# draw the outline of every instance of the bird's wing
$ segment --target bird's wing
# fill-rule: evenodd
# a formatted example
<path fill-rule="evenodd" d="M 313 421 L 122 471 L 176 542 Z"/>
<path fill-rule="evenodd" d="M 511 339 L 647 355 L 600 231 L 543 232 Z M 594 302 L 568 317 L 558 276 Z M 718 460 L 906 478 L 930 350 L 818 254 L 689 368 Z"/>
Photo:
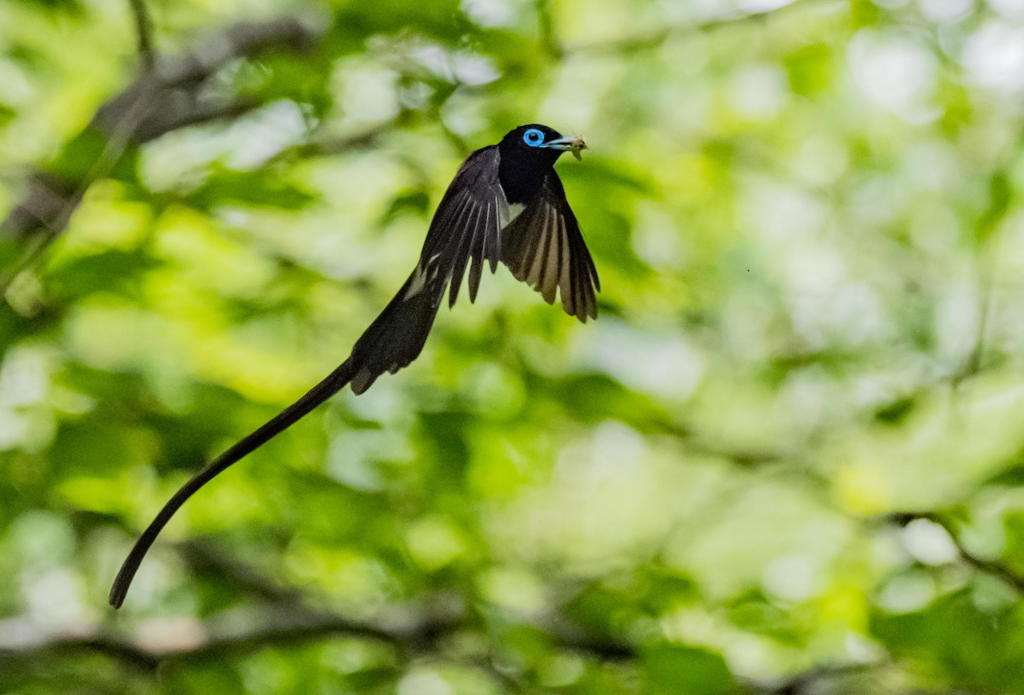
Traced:
<path fill-rule="evenodd" d="M 499 182 L 499 153 L 496 146 L 489 146 L 478 150 L 469 156 L 457 173 L 445 194 L 431 223 L 412 283 L 407 291 L 411 294 L 432 287 L 436 292 L 436 284 L 431 282 L 435 278 L 443 279 L 439 296 L 444 294 L 444 287 L 450 279 L 449 307 L 455 304 L 467 266 L 472 262 L 469 271 L 469 294 L 471 302 L 475 300 L 480 281 L 484 261 L 489 261 L 493 273 L 501 256 L 501 231 L 509 216 L 509 206 Z"/>
<path fill-rule="evenodd" d="M 455 303 L 467 266 L 472 262 L 469 271 L 469 293 L 471 301 L 475 300 L 485 260 L 495 271 L 501 252 L 501 227 L 509 221 L 509 207 L 498 179 L 499 155 L 497 147 L 491 146 L 476 151 L 467 158 L 449 186 L 432 220 L 418 263 L 409 278 L 385 309 L 357 341 L 350 358 L 357 369 L 351 383 L 354 393 L 362 393 L 385 371 L 393 373 L 411 363 L 420 353 L 428 336 L 442 298 L 450 282 L 449 306 Z"/>
<path fill-rule="evenodd" d="M 560 179 L 552 169 L 547 175 L 538 195 L 504 230 L 502 236 L 501 259 L 516 278 L 526 283 L 539 292 L 549 304 L 554 302 L 558 290 L 565 311 L 582 321 L 597 317 L 596 291 L 600 289 L 597 272 L 581 233 L 575 216 L 568 203 Z"/>

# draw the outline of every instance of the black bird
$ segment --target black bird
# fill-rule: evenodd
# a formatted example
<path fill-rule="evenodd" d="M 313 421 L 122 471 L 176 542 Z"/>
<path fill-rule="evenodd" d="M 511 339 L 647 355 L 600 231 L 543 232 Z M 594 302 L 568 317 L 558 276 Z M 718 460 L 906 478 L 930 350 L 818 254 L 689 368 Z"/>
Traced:
<path fill-rule="evenodd" d="M 565 137 L 547 126 L 529 123 L 508 132 L 499 143 L 476 150 L 464 161 L 434 214 L 418 263 L 408 280 L 355 345 L 348 359 L 299 399 L 196 473 L 164 506 L 134 544 L 112 585 L 108 601 L 116 608 L 121 606 L 134 576 L 147 551 L 170 518 L 198 490 L 217 475 L 307 414 L 349 383 L 356 394 L 364 393 L 384 371 L 395 373 L 419 356 L 449 284 L 449 307 L 455 304 L 467 267 L 469 300 L 474 302 L 485 262 L 494 273 L 500 260 L 515 277 L 539 291 L 549 304 L 559 293 L 565 311 L 583 322 L 598 315 L 595 294 L 599 287 L 598 275 L 553 165 L 562 153 L 569 150 L 577 158 L 586 145 L 582 139 Z"/>

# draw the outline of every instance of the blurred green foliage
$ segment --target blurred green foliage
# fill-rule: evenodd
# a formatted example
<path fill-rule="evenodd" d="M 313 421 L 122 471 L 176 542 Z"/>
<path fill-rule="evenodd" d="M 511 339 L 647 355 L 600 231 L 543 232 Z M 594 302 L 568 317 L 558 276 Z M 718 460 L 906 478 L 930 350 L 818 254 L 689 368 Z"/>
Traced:
<path fill-rule="evenodd" d="M 727 694 L 1024 693 L 1024 216 L 1020 134 L 1024 83 L 1024 4 L 1016 0 L 469 0 L 421 1 L 149 0 L 156 73 L 143 73 L 128 0 L 5 0 L 0 10 L 0 276 L 0 693 L 57 693 Z M 500 269 L 477 298 L 442 312 L 421 359 L 359 397 L 342 393 L 192 499 L 155 547 L 120 613 L 106 607 L 106 589 L 135 535 L 191 471 L 277 412 L 341 361 L 414 264 L 432 210 L 463 156 L 532 120 L 586 135 L 592 148 L 580 165 L 566 157 L 558 166 L 602 277 L 601 320 L 581 326 Z"/>

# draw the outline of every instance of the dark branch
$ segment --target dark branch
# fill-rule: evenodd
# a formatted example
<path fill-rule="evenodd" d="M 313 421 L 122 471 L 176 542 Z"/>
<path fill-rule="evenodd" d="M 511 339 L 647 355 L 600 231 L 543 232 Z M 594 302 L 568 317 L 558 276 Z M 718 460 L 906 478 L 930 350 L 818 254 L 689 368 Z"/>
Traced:
<path fill-rule="evenodd" d="M 321 614 L 285 609 L 259 619 L 259 626 L 243 633 L 215 636 L 185 647 L 166 649 L 147 648 L 134 643 L 106 636 L 64 637 L 18 649 L 0 650 L 0 669 L 57 655 L 92 652 L 106 655 L 136 669 L 153 673 L 164 663 L 185 663 L 222 658 L 271 646 L 294 646 L 313 641 L 338 637 L 365 639 L 391 645 L 408 658 L 428 651 L 437 652 L 439 640 L 469 626 L 466 614 L 459 612 L 429 616 L 403 626 L 358 621 L 327 613 Z M 885 666 L 887 661 L 814 667 L 773 685 L 746 682 L 747 691 L 761 695 L 796 695 L 813 691 L 824 681 L 858 675 Z M 634 660 L 640 657 L 639 649 L 628 643 L 585 635 L 573 628 L 547 626 L 547 631 L 555 645 L 599 662 L 617 662 Z M 508 687 L 517 689 L 521 686 L 514 676 L 495 668 L 488 657 L 471 661 L 485 668 Z"/>
<path fill-rule="evenodd" d="M 143 68 L 147 72 L 151 72 L 155 66 L 155 54 L 152 36 L 153 26 L 144 0 L 128 0 L 134 19 L 137 37 L 137 46 Z"/>
<path fill-rule="evenodd" d="M 537 14 L 540 43 L 550 56 L 556 59 L 562 59 L 565 54 L 565 50 L 558 39 L 554 24 L 554 20 L 552 16 L 549 0 L 536 0 L 535 9 Z"/>
<path fill-rule="evenodd" d="M 796 674 L 780 683 L 769 686 L 754 686 L 750 689 L 759 695 L 801 695 L 805 693 L 832 692 L 827 688 L 822 688 L 823 682 L 836 680 L 856 676 L 883 668 L 889 664 L 885 661 L 875 661 L 871 662 L 829 665 L 813 667 Z"/>
<path fill-rule="evenodd" d="M 982 558 L 967 549 L 958 538 L 952 523 L 941 515 L 934 512 L 900 512 L 885 516 L 886 521 L 903 527 L 914 521 L 920 519 L 928 520 L 942 527 L 947 533 L 956 547 L 961 560 L 966 564 L 982 572 L 999 578 L 1008 584 L 1020 593 L 1024 594 L 1024 577 L 1002 562 Z"/>
<path fill-rule="evenodd" d="M 388 643 L 405 651 L 418 652 L 431 645 L 460 624 L 460 619 L 427 618 L 406 628 L 388 627 L 367 622 L 356 621 L 332 614 L 322 614 L 272 620 L 249 632 L 212 638 L 202 643 L 186 649 L 164 651 L 156 655 L 158 659 L 178 659 L 189 660 L 249 651 L 268 645 L 293 645 L 328 637 L 343 636 L 361 638 Z"/>
<path fill-rule="evenodd" d="M 383 135 L 401 125 L 408 124 L 412 118 L 412 114 L 408 112 L 401 112 L 395 117 L 368 128 L 364 131 L 349 135 L 332 138 L 320 138 L 283 151 L 273 159 L 285 159 L 292 156 L 303 157 L 313 157 L 337 155 L 346 152 L 375 146 Z"/>
<path fill-rule="evenodd" d="M 7 665 L 31 662 L 42 657 L 89 652 L 104 654 L 134 668 L 153 673 L 163 662 L 188 663 L 213 658 L 221 658 L 270 646 L 286 646 L 339 637 L 365 639 L 390 645 L 407 658 L 439 650 L 439 641 L 461 630 L 482 629 L 463 601 L 442 596 L 411 609 L 394 621 L 360 621 L 308 607 L 299 588 L 282 585 L 261 575 L 259 571 L 224 559 L 210 547 L 194 540 L 178 545 L 189 563 L 215 566 L 218 575 L 227 578 L 244 593 L 271 601 L 275 605 L 253 623 L 254 627 L 244 632 L 220 635 L 212 627 L 202 632 L 214 636 L 186 647 L 159 650 L 109 636 L 55 637 L 48 641 L 8 650 L 0 649 L 0 671 Z M 552 645 L 600 663 L 634 661 L 641 657 L 641 649 L 632 643 L 613 636 L 596 634 L 582 629 L 569 621 L 555 618 L 532 626 L 549 636 Z M 814 667 L 798 673 L 781 682 L 766 684 L 745 681 L 746 690 L 759 695 L 800 695 L 814 691 L 823 681 L 851 676 L 885 666 L 887 661 Z M 517 675 L 497 667 L 489 655 L 483 654 L 466 662 L 483 668 L 512 691 L 529 692 Z"/>
<path fill-rule="evenodd" d="M 967 380 L 977 375 L 981 371 L 985 354 L 985 342 L 989 324 L 991 319 L 992 307 L 994 300 L 993 284 L 991 275 L 985 275 L 982 281 L 979 316 L 974 339 L 970 352 L 960 370 L 953 375 L 952 382 L 954 389 L 958 388 Z"/>
<path fill-rule="evenodd" d="M 227 581 L 231 586 L 243 593 L 269 603 L 292 606 L 305 604 L 303 593 L 297 588 L 282 585 L 265 576 L 254 568 L 225 556 L 206 543 L 196 540 L 189 540 L 178 544 L 177 548 L 187 564 L 196 572 L 211 571 L 220 579 Z"/>
<path fill-rule="evenodd" d="M 78 166 L 79 170 L 57 166 L 51 172 L 40 170 L 30 173 L 26 190 L 20 202 L 0 225 L 0 238 L 4 243 L 0 288 L 6 288 L 17 273 L 34 261 L 50 243 L 60 235 L 88 187 L 96 180 L 109 175 L 132 146 L 144 143 L 176 129 L 224 118 L 233 118 L 257 106 L 256 102 L 212 99 L 205 95 L 202 88 L 207 79 L 231 61 L 251 55 L 276 45 L 300 49 L 318 38 L 319 29 L 299 19 L 288 17 L 260 23 L 240 23 L 230 27 L 191 53 L 154 62 L 153 70 L 144 72 L 121 92 L 100 106 L 84 131 L 66 146 L 67 160 Z M 91 162 L 84 168 L 80 167 L 82 161 Z M 137 19 L 145 25 L 149 19 Z"/>
<path fill-rule="evenodd" d="M 59 637 L 46 642 L 15 650 L 0 648 L 0 668 L 14 664 L 34 661 L 41 658 L 88 652 L 103 654 L 132 667 L 146 671 L 155 671 L 161 659 L 147 649 L 112 637 Z"/>
<path fill-rule="evenodd" d="M 259 626 L 243 633 L 214 636 L 185 647 L 165 649 L 155 649 L 108 636 L 59 637 L 23 648 L 0 650 L 0 667 L 33 661 L 49 655 L 78 652 L 95 652 L 104 654 L 136 668 L 152 671 L 165 661 L 193 661 L 252 651 L 267 646 L 295 645 L 331 637 L 352 637 L 388 643 L 406 653 L 418 653 L 430 648 L 439 640 L 462 624 L 461 616 L 430 616 L 406 625 L 386 625 L 348 619 L 334 614 L 291 610 L 262 617 Z"/>
<path fill-rule="evenodd" d="M 138 128 L 135 140 L 140 144 L 154 140 L 169 132 L 187 127 L 220 121 L 232 120 L 259 107 L 260 103 L 250 99 L 241 99 L 218 104 L 199 105 L 179 113 L 167 113 L 160 117 L 153 118 Z"/>
<path fill-rule="evenodd" d="M 166 87 L 184 87 L 200 83 L 235 59 L 255 54 L 270 47 L 279 46 L 300 50 L 310 47 L 320 35 L 322 28 L 296 17 L 283 17 L 263 22 L 240 22 L 229 27 L 209 40 L 200 44 L 195 51 L 167 61 L 161 61 L 159 75 L 162 84 Z"/>

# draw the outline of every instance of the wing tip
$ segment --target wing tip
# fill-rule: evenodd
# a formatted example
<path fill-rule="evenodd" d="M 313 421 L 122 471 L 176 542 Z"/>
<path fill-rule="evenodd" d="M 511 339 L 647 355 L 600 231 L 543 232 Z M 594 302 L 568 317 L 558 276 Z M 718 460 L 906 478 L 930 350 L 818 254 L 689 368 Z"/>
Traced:
<path fill-rule="evenodd" d="M 585 309 L 578 311 L 572 311 L 566 310 L 568 314 L 578 319 L 581 323 L 586 324 L 588 320 L 597 320 L 598 316 L 596 307 L 590 310 Z"/>

